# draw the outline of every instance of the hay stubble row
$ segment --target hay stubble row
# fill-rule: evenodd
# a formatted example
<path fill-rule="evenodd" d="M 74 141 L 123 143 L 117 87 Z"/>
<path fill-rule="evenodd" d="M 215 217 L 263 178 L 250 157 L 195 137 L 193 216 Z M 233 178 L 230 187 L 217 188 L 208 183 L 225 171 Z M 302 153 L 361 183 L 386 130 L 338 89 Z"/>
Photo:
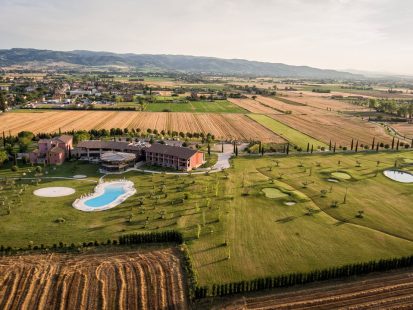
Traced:
<path fill-rule="evenodd" d="M 47 309 L 184 309 L 188 308 L 186 289 L 180 262 L 178 250 L 174 248 L 135 252 L 131 251 L 111 253 L 79 254 L 60 254 L 32 255 L 2 258 L 0 262 L 0 309 L 26 309 L 30 308 Z"/>

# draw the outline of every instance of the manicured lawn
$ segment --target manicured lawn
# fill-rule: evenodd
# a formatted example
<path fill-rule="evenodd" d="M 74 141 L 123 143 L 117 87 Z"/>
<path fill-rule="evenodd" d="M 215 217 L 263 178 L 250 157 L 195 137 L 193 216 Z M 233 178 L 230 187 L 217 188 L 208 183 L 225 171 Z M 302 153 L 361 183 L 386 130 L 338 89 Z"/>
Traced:
<path fill-rule="evenodd" d="M 306 150 L 308 142 L 310 144 L 310 148 L 313 144 L 315 151 L 319 147 L 328 147 L 327 145 L 309 136 L 286 125 L 282 123 L 267 116 L 259 114 L 248 114 L 249 117 L 275 133 L 281 136 L 287 140 L 291 143 L 305 150 Z"/>
<path fill-rule="evenodd" d="M 398 183 L 383 176 L 381 171 L 394 167 L 396 160 L 398 165 L 413 162 L 413 152 L 348 154 L 276 157 L 238 157 L 233 160 L 233 167 L 224 172 L 207 175 L 177 176 L 161 174 L 154 175 L 134 173 L 110 176 L 104 179 L 124 178 L 134 181 L 138 193 L 116 208 L 102 212 L 87 213 L 78 211 L 71 206 L 72 202 L 83 193 L 90 193 L 95 185 L 89 181 L 55 180 L 42 180 L 39 185 L 28 185 L 19 198 L 20 185 L 2 185 L 0 202 L 7 195 L 6 203 L 12 201 L 11 214 L 7 216 L 5 207 L 0 207 L 0 245 L 27 246 L 32 240 L 34 244 L 73 243 L 88 241 L 105 241 L 126 233 L 176 229 L 183 232 L 193 258 L 200 285 L 243 280 L 286 273 L 325 268 L 338 265 L 411 254 L 413 253 L 413 185 Z M 44 198 L 33 196 L 33 190 L 44 186 L 67 186 L 75 188 L 77 192 L 72 196 L 57 198 Z M 333 183 L 326 181 L 336 171 L 351 175 L 351 179 Z M 267 198 L 263 192 L 263 188 L 274 188 L 285 194 L 277 198 Z M 60 167 L 60 173 L 66 176 L 73 173 L 75 164 L 71 163 L 66 167 Z M 96 166 L 84 165 L 84 174 L 91 175 Z M 10 169 L 2 169 L 1 176 L 11 175 Z M 286 206 L 286 201 L 296 201 L 294 206 Z M 406 166 L 401 169 L 413 171 L 413 166 Z M 81 174 L 82 169 L 79 165 L 74 172 Z M 50 174 L 59 175 L 59 170 L 51 170 Z M 364 211 L 363 217 L 355 217 L 360 211 Z M 95 174 L 91 179 L 96 181 L 99 175 Z M 55 220 L 64 218 L 60 224 Z"/>

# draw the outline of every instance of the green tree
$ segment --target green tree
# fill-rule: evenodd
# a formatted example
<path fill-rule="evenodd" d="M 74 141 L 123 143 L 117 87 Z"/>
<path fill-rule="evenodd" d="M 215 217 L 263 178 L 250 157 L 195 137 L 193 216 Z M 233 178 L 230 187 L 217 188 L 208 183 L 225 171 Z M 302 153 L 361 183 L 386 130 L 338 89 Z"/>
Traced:
<path fill-rule="evenodd" d="M 87 131 L 81 130 L 83 131 L 77 131 L 74 135 L 74 142 L 77 143 L 78 143 L 85 140 L 89 140 L 90 139 L 90 135 Z"/>
<path fill-rule="evenodd" d="M 0 151 L 0 166 L 2 166 L 4 162 L 8 160 L 8 155 L 6 151 Z"/>
<path fill-rule="evenodd" d="M 5 92 L 1 91 L 3 92 L 0 92 L 0 110 L 3 112 L 5 112 L 8 106 L 7 100 Z"/>

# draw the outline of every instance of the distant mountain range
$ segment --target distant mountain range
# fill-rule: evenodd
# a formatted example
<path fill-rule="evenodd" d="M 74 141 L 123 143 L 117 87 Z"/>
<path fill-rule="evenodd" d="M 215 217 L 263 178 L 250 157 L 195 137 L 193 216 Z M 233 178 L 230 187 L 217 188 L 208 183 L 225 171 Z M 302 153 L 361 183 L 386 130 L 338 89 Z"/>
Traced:
<path fill-rule="evenodd" d="M 18 48 L 0 50 L 0 67 L 4 67 L 13 65 L 38 64 L 45 64 L 70 65 L 92 67 L 103 67 L 114 66 L 129 67 L 144 70 L 151 70 L 175 72 L 200 73 L 227 75 L 235 75 L 279 77 L 304 78 L 327 79 L 362 79 L 363 75 L 333 70 L 327 70 L 304 66 L 295 66 L 278 63 L 261 62 L 238 59 L 224 59 L 220 58 L 176 55 L 127 54 L 121 54 L 106 52 L 98 52 L 78 50 L 66 52 L 60 51 L 45 50 Z"/>

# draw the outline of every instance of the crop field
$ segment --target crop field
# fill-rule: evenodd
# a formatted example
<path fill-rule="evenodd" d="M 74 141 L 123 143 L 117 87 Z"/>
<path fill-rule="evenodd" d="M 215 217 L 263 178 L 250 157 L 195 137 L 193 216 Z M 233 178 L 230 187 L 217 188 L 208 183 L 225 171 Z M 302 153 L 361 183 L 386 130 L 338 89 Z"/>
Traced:
<path fill-rule="evenodd" d="M 317 108 L 322 110 L 326 110 L 328 108 L 334 111 L 370 111 L 370 109 L 363 106 L 356 105 L 343 101 L 326 98 L 332 95 L 330 94 L 316 94 L 304 92 L 299 94 L 294 93 L 290 93 L 286 96 L 279 98 L 285 99 L 312 107 Z"/>
<path fill-rule="evenodd" d="M 269 126 L 268 116 L 283 124 L 272 124 L 271 128 L 267 126 L 277 134 L 282 136 L 294 144 L 306 147 L 308 140 L 307 135 L 325 144 L 329 144 L 330 140 L 338 146 L 343 146 L 350 147 L 352 139 L 357 140 L 358 138 L 360 144 L 371 144 L 374 137 L 380 143 L 388 144 L 392 142 L 392 137 L 386 133 L 385 128 L 375 123 L 371 123 L 361 117 L 352 116 L 343 114 L 336 111 L 327 111 L 326 107 L 330 106 L 330 102 L 333 102 L 332 109 L 349 112 L 352 107 L 354 111 L 363 112 L 363 110 L 357 110 L 357 106 L 348 103 L 322 98 L 315 97 L 310 100 L 306 99 L 300 98 L 301 103 L 296 100 L 300 97 L 285 97 L 278 99 L 267 97 L 258 96 L 256 100 L 246 99 L 240 99 L 233 103 L 242 104 L 246 100 L 251 107 L 243 106 L 251 111 L 258 111 L 260 107 L 276 109 L 285 113 L 261 113 L 267 115 L 266 122 Z M 250 117 L 262 124 L 263 116 L 255 116 L 250 113 Z M 294 135 L 291 137 L 291 130 L 294 130 Z M 261 122 L 257 120 L 261 118 Z"/>
<path fill-rule="evenodd" d="M 166 130 L 173 130 L 179 132 L 201 132 L 214 134 L 217 139 L 258 140 L 265 142 L 283 143 L 284 139 L 242 114 L 231 113 L 223 114 L 201 113 L 172 113 L 140 112 L 118 111 L 55 111 L 51 112 L 43 112 L 33 113 L 29 112 L 13 113 L 7 113 L 0 116 L 0 131 L 10 132 L 16 134 L 21 131 L 26 130 L 36 133 L 41 132 L 58 132 L 59 128 L 63 131 L 81 129 L 85 130 L 107 128 L 139 128 L 142 130 L 151 129 Z"/>
<path fill-rule="evenodd" d="M 413 139 L 413 124 L 405 123 L 398 123 L 394 124 L 391 124 L 391 127 L 395 129 L 397 132 L 406 137 L 409 139 Z"/>
<path fill-rule="evenodd" d="M 228 100 L 233 103 L 246 110 L 252 113 L 269 114 L 274 114 L 274 113 L 278 114 L 282 114 L 284 112 L 280 112 L 280 111 L 268 106 L 262 104 L 256 100 L 250 99 L 243 99 L 229 98 Z"/>
<path fill-rule="evenodd" d="M 181 103 L 167 103 L 169 102 L 161 103 L 150 103 L 146 105 L 145 111 L 152 112 L 162 112 L 166 111 L 173 112 L 197 112 L 220 113 L 244 113 L 248 111 L 226 100 L 218 100 L 213 102 L 203 101 L 197 101 Z"/>
<path fill-rule="evenodd" d="M 404 165 L 413 162 L 413 152 L 401 152 L 272 157 L 240 157 L 233 159 L 233 167 L 224 172 L 207 175 L 178 176 L 158 174 L 153 175 L 130 172 L 122 176 L 136 184 L 137 194 L 131 197 L 118 207 L 102 212 L 85 213 L 72 208 L 73 201 L 81 195 L 92 191 L 99 176 L 96 166 L 71 162 L 48 172 L 48 176 L 69 176 L 84 171 L 90 178 L 83 180 L 51 180 L 43 176 L 38 184 L 23 180 L 1 185 L 0 198 L 11 206 L 9 215 L 4 207 L 0 207 L 0 246 L 26 246 L 30 243 L 52 245 L 60 242 L 77 244 L 84 241 L 106 241 L 122 234 L 168 230 L 179 230 L 185 235 L 200 285 L 246 280 L 295 272 L 303 272 L 340 265 L 411 254 L 413 250 L 413 233 L 412 184 L 400 184 L 385 177 L 381 171 L 397 166 L 401 169 L 413 171 L 413 167 Z M 36 189 L 48 186 L 68 186 L 77 190 L 74 195 L 56 198 L 35 197 L 32 192 Z M 31 167 L 27 166 L 16 173 L 2 168 L 2 176 L 18 176 Z M 334 183 L 327 181 L 337 173 L 350 175 L 350 179 L 341 179 Z M 277 195 L 266 196 L 264 189 L 274 191 Z M 104 177 L 108 180 L 120 178 L 115 175 Z M 285 205 L 292 201 L 295 205 Z"/>
<path fill-rule="evenodd" d="M 310 143 L 310 146 L 313 145 L 315 150 L 322 147 L 328 147 L 328 145 L 317 140 L 293 128 L 288 126 L 281 122 L 271 118 L 265 115 L 253 114 L 249 114 L 249 117 L 276 133 L 280 134 L 280 135 L 293 144 L 301 148 L 306 150 L 308 143 Z"/>
<path fill-rule="evenodd" d="M 255 294 L 249 294 L 245 296 L 230 298 L 223 303 L 216 306 L 209 306 L 204 309 L 224 309 L 228 310 L 245 309 L 301 309 L 305 308 L 322 309 L 353 308 L 362 309 L 366 308 L 383 309 L 401 309 L 410 306 L 413 302 L 413 271 L 409 268 L 408 270 L 388 272 L 388 273 L 357 277 L 357 279 L 334 281 L 306 286 Z M 202 303 L 197 306 L 203 310 Z"/>
<path fill-rule="evenodd" d="M 15 257 L 6 257 L 0 258 L 0 308 L 5 310 L 12 309 L 127 309 L 188 309 L 185 285 L 181 268 L 179 251 L 174 248 L 159 249 L 92 253 L 78 254 L 60 254 L 26 255 Z"/>
<path fill-rule="evenodd" d="M 272 118 L 297 130 L 313 137 L 327 144 L 331 140 L 333 144 L 337 142 L 337 146 L 345 146 L 350 147 L 352 139 L 359 140 L 359 144 L 366 144 L 371 145 L 373 138 L 375 138 L 376 142 L 387 144 L 391 144 L 392 137 L 386 133 L 384 128 L 373 123 L 370 123 L 361 119 L 343 115 L 339 116 L 334 115 L 327 117 L 323 115 L 316 115 L 271 115 Z"/>

